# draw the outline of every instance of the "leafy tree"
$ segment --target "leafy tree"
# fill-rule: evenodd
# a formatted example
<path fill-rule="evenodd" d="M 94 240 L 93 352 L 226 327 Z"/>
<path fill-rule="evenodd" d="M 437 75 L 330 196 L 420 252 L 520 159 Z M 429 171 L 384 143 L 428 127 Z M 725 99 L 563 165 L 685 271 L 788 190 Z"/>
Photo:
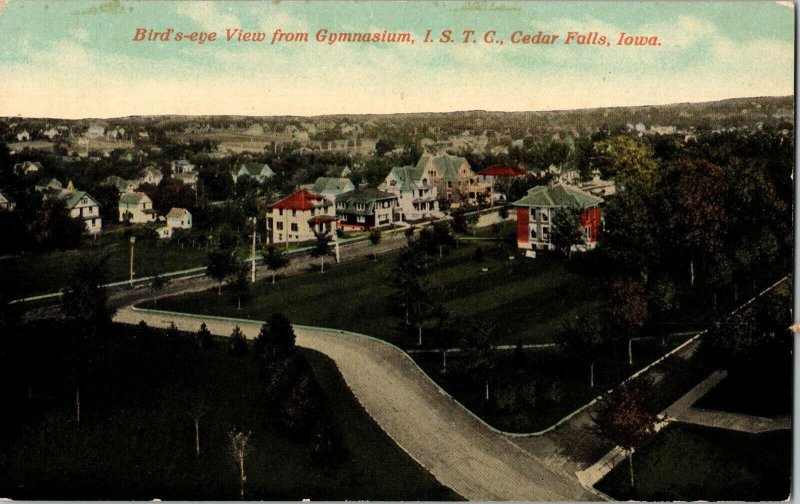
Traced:
<path fill-rule="evenodd" d="M 241 310 L 242 302 L 243 300 L 247 301 L 250 296 L 250 283 L 248 277 L 248 268 L 244 263 L 236 266 L 237 267 L 231 283 L 232 289 L 237 299 L 237 310 Z"/>
<path fill-rule="evenodd" d="M 226 278 L 233 274 L 237 269 L 237 262 L 233 251 L 224 249 L 217 249 L 219 250 L 210 251 L 207 256 L 207 260 L 206 275 L 212 278 L 218 282 L 218 295 L 221 295 L 221 290 L 222 284 Z"/>
<path fill-rule="evenodd" d="M 264 247 L 262 255 L 267 268 L 272 271 L 272 281 L 273 285 L 275 282 L 277 271 L 289 265 L 290 260 L 289 256 L 285 255 L 279 251 L 275 244 L 269 244 Z"/>
<path fill-rule="evenodd" d="M 463 352 L 464 372 L 473 379 L 481 382 L 484 386 L 484 400 L 489 402 L 490 394 L 490 375 L 496 364 L 496 358 L 494 344 L 497 334 L 497 328 L 487 323 L 473 323 L 463 331 L 461 346 Z"/>
<path fill-rule="evenodd" d="M 108 281 L 109 274 L 106 256 L 98 260 L 79 259 L 71 275 L 63 295 L 61 309 L 66 319 L 73 322 L 73 326 L 82 331 L 85 336 L 90 338 L 96 336 L 99 330 L 109 325 L 115 310 L 108 306 L 108 298 L 105 285 Z"/>
<path fill-rule="evenodd" d="M 550 235 L 551 242 L 558 251 L 571 259 L 572 247 L 583 243 L 584 241 L 577 211 L 570 209 L 558 209 L 552 219 Z"/>
<path fill-rule="evenodd" d="M 597 403 L 597 407 L 592 415 L 595 423 L 595 430 L 607 440 L 625 450 L 629 461 L 630 481 L 631 488 L 635 488 L 634 469 L 632 455 L 634 450 L 642 444 L 655 431 L 656 415 L 651 411 L 648 403 L 650 396 L 652 384 L 644 379 L 638 379 L 621 387 Z"/>
<path fill-rule="evenodd" d="M 281 356 L 288 356 L 292 354 L 296 351 L 296 347 L 295 343 L 296 337 L 289 319 L 281 313 L 274 313 L 267 322 L 263 324 L 258 336 L 255 338 L 253 346 L 255 355 L 259 356 L 264 355 L 271 359 Z"/>
<path fill-rule="evenodd" d="M 313 247 L 310 251 L 311 256 L 317 258 L 321 258 L 321 267 L 320 272 L 324 273 L 324 258 L 333 254 L 333 250 L 331 244 L 332 237 L 326 233 L 315 233 L 316 240 Z"/>
<path fill-rule="evenodd" d="M 377 157 L 381 157 L 386 153 L 391 151 L 395 148 L 395 144 L 392 138 L 386 137 L 381 137 L 376 143 L 376 149 L 375 153 Z"/>
<path fill-rule="evenodd" d="M 648 311 L 646 294 L 643 282 L 628 278 L 622 278 L 611 283 L 609 297 L 609 315 L 612 322 L 612 330 L 627 339 L 628 357 L 628 364 L 633 365 L 632 344 L 632 339 L 638 335 L 648 318 Z"/>
<path fill-rule="evenodd" d="M 246 354 L 248 350 L 247 342 L 245 337 L 239 326 L 237 324 L 229 337 L 228 348 L 229 354 L 236 356 L 240 356 Z"/>
<path fill-rule="evenodd" d="M 375 230 L 371 231 L 369 235 L 369 239 L 370 243 L 374 246 L 376 246 L 380 243 L 382 236 L 380 230 Z"/>
<path fill-rule="evenodd" d="M 400 309 L 404 314 L 405 325 L 407 328 L 410 324 L 410 318 L 411 302 L 415 294 L 422 290 L 419 284 L 421 276 L 424 274 L 424 263 L 423 254 L 421 249 L 416 242 L 409 242 L 401 251 L 398 257 L 390 279 L 392 284 L 396 291 L 391 298 L 392 305 Z"/>
<path fill-rule="evenodd" d="M 559 336 L 558 344 L 562 351 L 588 364 L 589 368 L 589 380 L 590 388 L 594 388 L 595 382 L 595 365 L 600 352 L 605 345 L 606 339 L 600 318 L 594 315 L 578 315 L 570 324 L 565 326 Z"/>

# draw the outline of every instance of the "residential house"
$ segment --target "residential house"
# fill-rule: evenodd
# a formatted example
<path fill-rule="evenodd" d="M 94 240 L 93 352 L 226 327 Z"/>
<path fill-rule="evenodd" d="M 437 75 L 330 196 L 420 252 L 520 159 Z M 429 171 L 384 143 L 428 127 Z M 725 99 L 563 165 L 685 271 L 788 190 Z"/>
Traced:
<path fill-rule="evenodd" d="M 341 178 L 348 178 L 353 174 L 352 170 L 348 167 L 334 166 L 329 168 L 326 172 L 326 177 Z"/>
<path fill-rule="evenodd" d="M 115 175 L 110 176 L 105 178 L 102 183 L 103 185 L 115 187 L 120 194 L 128 192 L 132 192 L 139 186 L 138 181 L 124 179 L 120 177 Z"/>
<path fill-rule="evenodd" d="M 305 189 L 301 189 L 270 205 L 266 213 L 267 227 L 270 243 L 283 243 L 309 241 L 315 239 L 315 233 L 329 233 L 333 231 L 336 221 L 334 204 L 323 196 L 312 193 Z"/>
<path fill-rule="evenodd" d="M 147 223 L 156 221 L 157 217 L 157 213 L 153 208 L 152 200 L 144 192 L 126 192 L 120 196 L 118 205 L 119 215 L 119 222 L 140 223 Z"/>
<path fill-rule="evenodd" d="M 314 184 L 306 184 L 300 187 L 314 194 L 322 195 L 333 202 L 335 202 L 338 195 L 355 189 L 355 186 L 349 178 L 318 177 Z"/>
<path fill-rule="evenodd" d="M 188 229 L 192 229 L 192 215 L 187 209 L 181 208 L 173 208 L 167 213 L 166 220 L 166 225 L 172 228 Z"/>
<path fill-rule="evenodd" d="M 163 180 L 163 175 L 159 169 L 155 167 L 151 166 L 143 169 L 138 180 L 139 184 L 146 184 L 157 185 Z"/>
<path fill-rule="evenodd" d="M 85 138 L 96 139 L 103 138 L 105 135 L 105 127 L 101 125 L 90 125 L 88 129 L 85 134 Z"/>
<path fill-rule="evenodd" d="M 172 238 L 173 234 L 173 228 L 167 225 L 159 227 L 155 230 L 159 239 L 168 239 Z"/>
<path fill-rule="evenodd" d="M 254 163 L 243 163 L 238 170 L 232 174 L 232 178 L 235 184 L 240 177 L 250 177 L 261 183 L 274 176 L 275 174 L 269 165 L 265 163 Z"/>
<path fill-rule="evenodd" d="M 32 173 L 37 173 L 42 170 L 43 166 L 40 162 L 25 161 L 20 163 L 16 163 L 14 166 L 14 173 L 19 176 L 20 175 L 26 175 Z"/>
<path fill-rule="evenodd" d="M 510 181 L 516 178 L 528 177 L 528 172 L 521 168 L 513 166 L 497 165 L 493 165 L 478 172 L 477 175 L 482 184 L 488 184 L 490 187 L 491 199 L 492 203 L 497 202 L 505 203 L 507 201 L 506 192 Z"/>
<path fill-rule="evenodd" d="M 571 209 L 579 212 L 579 220 L 582 230 L 584 243 L 578 246 L 574 246 L 572 250 L 587 250 L 595 247 L 599 241 L 601 226 L 601 210 L 600 205 L 604 199 L 592 195 L 573 186 L 561 184 L 546 186 L 537 186 L 529 190 L 527 195 L 512 204 L 516 207 L 517 229 L 517 241 L 518 247 L 526 250 L 543 249 L 552 250 L 551 233 L 552 221 L 556 212 L 563 209 Z"/>
<path fill-rule="evenodd" d="M 52 141 L 53 140 L 57 137 L 61 135 L 58 129 L 54 127 L 52 127 L 42 132 L 42 135 Z"/>
<path fill-rule="evenodd" d="M 617 191 L 616 184 L 611 180 L 601 180 L 600 171 L 596 169 L 592 171 L 592 179 L 588 181 L 578 184 L 578 187 L 584 191 L 596 196 L 601 197 L 614 195 Z"/>
<path fill-rule="evenodd" d="M 465 158 L 445 154 L 435 156 L 428 154 L 423 154 L 417 164 L 417 168 L 422 170 L 437 188 L 438 195 L 445 200 L 452 206 L 457 207 L 465 204 L 472 205 L 478 204 L 484 197 L 488 197 L 490 190 L 489 184 L 482 183 L 474 172 Z"/>
<path fill-rule="evenodd" d="M 7 194 L 1 191 L 0 192 L 0 211 L 12 211 L 16 208 L 16 204 L 12 198 Z"/>
<path fill-rule="evenodd" d="M 389 226 L 394 223 L 395 210 L 398 204 L 397 195 L 371 188 L 360 188 L 339 195 L 336 200 L 336 212 L 339 227 L 345 229 L 363 229 L 367 230 Z"/>
<path fill-rule="evenodd" d="M 437 200 L 437 189 L 429 175 L 421 168 L 413 166 L 405 166 L 401 167 L 393 167 L 392 169 L 378 189 L 395 195 L 398 200 L 396 221 L 409 220 L 413 221 L 438 217 L 441 215 Z"/>
<path fill-rule="evenodd" d="M 28 141 L 32 138 L 31 137 L 30 133 L 26 130 L 24 130 L 19 133 L 16 136 L 17 141 Z"/>
<path fill-rule="evenodd" d="M 90 195 L 84 191 L 76 190 L 70 180 L 66 189 L 47 197 L 51 197 L 59 199 L 65 206 L 69 212 L 71 217 L 83 220 L 88 234 L 99 234 L 102 230 L 102 219 L 99 212 L 99 203 Z"/>
<path fill-rule="evenodd" d="M 181 159 L 171 162 L 172 177 L 182 181 L 184 184 L 189 186 L 196 190 L 197 180 L 197 174 L 194 170 L 195 166 L 185 159 Z"/>
<path fill-rule="evenodd" d="M 54 178 L 48 179 L 44 178 L 46 179 L 42 179 L 35 184 L 34 189 L 39 192 L 59 192 L 63 190 L 63 186 L 61 182 Z"/>

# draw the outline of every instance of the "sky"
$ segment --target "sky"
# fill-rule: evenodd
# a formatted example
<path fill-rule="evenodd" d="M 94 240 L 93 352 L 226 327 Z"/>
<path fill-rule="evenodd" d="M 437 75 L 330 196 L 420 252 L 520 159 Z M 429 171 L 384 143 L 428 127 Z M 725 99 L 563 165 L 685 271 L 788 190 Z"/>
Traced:
<path fill-rule="evenodd" d="M 210 115 L 313 115 L 351 113 L 440 112 L 464 110 L 524 111 L 695 102 L 737 97 L 793 95 L 794 71 L 794 10 L 792 2 L 429 2 L 317 1 L 279 2 L 10 0 L 0 14 L 0 116 L 77 118 L 173 114 Z M 314 41 L 320 28 L 335 32 L 410 32 L 415 44 L 345 43 L 331 45 Z M 134 42 L 136 29 L 216 32 L 218 40 L 211 42 L 174 41 Z M 514 31 L 560 35 L 554 44 L 511 44 Z M 569 31 L 607 36 L 610 46 L 564 44 Z M 226 27 L 266 33 L 265 42 L 226 42 Z M 656 46 L 617 46 L 621 33 L 658 37 Z M 275 29 L 290 33 L 308 32 L 309 43 L 270 43 Z M 428 29 L 436 41 L 442 30 L 453 30 L 456 43 L 422 42 Z M 475 29 L 477 42 L 461 43 L 462 30 Z M 483 34 L 491 29 L 502 43 L 484 43 Z"/>

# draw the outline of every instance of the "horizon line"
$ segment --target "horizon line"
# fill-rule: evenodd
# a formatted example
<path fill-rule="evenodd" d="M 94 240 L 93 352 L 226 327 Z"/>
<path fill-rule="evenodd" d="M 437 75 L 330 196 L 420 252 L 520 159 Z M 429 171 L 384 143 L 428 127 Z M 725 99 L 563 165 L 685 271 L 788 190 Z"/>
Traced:
<path fill-rule="evenodd" d="M 158 114 L 140 114 L 105 116 L 81 117 L 38 116 L 10 115 L 0 115 L 0 119 L 58 120 L 67 121 L 142 119 L 171 117 L 178 118 L 221 118 L 225 117 L 248 118 L 320 118 L 338 116 L 389 116 L 435 114 L 482 113 L 494 114 L 499 113 L 521 114 L 528 113 L 555 113 L 591 111 L 606 109 L 660 107 L 705 104 L 748 99 L 783 98 L 795 98 L 795 94 L 786 94 L 784 95 L 753 95 L 737 96 L 701 101 L 695 101 L 618 105 L 602 105 L 571 109 L 506 110 L 466 109 L 440 111 L 372 112 L 341 112 L 306 115 L 298 114 L 291 114 L 257 115 L 232 113 L 220 114 L 176 114 L 172 113 Z"/>

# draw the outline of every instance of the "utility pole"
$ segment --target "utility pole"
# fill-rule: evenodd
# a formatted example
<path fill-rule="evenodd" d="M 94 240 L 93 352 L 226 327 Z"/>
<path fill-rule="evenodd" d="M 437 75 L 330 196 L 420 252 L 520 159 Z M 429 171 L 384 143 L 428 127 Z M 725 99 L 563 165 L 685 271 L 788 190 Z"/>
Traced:
<path fill-rule="evenodd" d="M 133 287 L 134 267 L 134 245 L 136 240 L 135 236 L 131 236 L 129 241 L 130 245 L 130 271 L 129 284 L 131 288 Z"/>
<path fill-rule="evenodd" d="M 257 217 L 252 217 L 253 227 L 252 247 L 251 254 L 251 283 L 255 283 L 256 277 L 255 275 L 256 269 L 255 259 L 256 243 Z"/>

